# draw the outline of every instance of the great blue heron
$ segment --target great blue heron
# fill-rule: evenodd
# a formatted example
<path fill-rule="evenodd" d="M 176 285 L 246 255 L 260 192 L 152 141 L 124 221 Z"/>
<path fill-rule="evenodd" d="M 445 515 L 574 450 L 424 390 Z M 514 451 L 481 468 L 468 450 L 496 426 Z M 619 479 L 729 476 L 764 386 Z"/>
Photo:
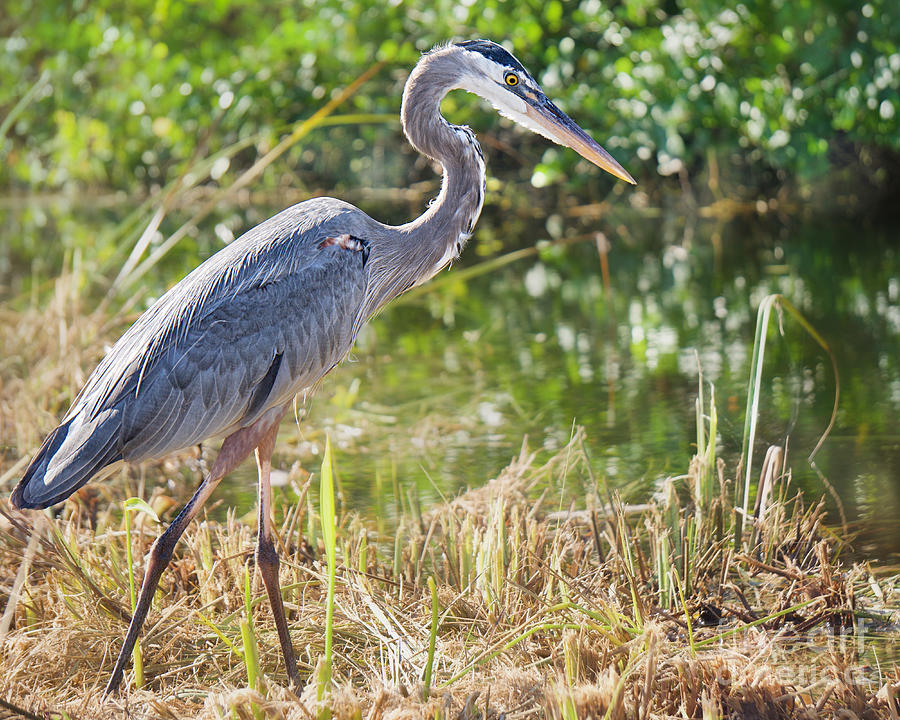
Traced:
<path fill-rule="evenodd" d="M 45 508 L 65 499 L 98 473 L 110 471 L 122 461 L 140 462 L 190 447 L 216 435 L 225 438 L 215 462 L 188 503 L 152 547 L 133 618 L 104 693 L 117 688 L 161 576 L 182 533 L 222 478 L 255 449 L 259 480 L 259 520 L 256 559 L 271 604 L 289 679 L 296 688 L 300 683 L 281 598 L 278 557 L 272 539 L 270 515 L 270 461 L 280 421 L 294 396 L 332 370 L 348 353 L 363 324 L 391 299 L 429 279 L 458 257 L 472 233 L 484 199 L 484 160 L 479 144 L 469 127 L 451 125 L 440 115 L 439 102 L 452 89 L 464 89 L 489 101 L 499 112 L 531 130 L 572 149 L 607 172 L 632 184 L 634 180 L 607 152 L 552 103 L 518 60 L 501 46 L 483 39 L 437 47 L 421 57 L 405 84 L 401 111 L 404 134 L 416 149 L 444 166 L 441 193 L 422 216 L 404 225 L 389 227 L 339 199 L 315 198 L 296 205 L 259 224 L 200 265 L 153 304 L 116 343 L 89 378 L 59 426 L 46 439 L 10 498 L 16 508 Z"/>

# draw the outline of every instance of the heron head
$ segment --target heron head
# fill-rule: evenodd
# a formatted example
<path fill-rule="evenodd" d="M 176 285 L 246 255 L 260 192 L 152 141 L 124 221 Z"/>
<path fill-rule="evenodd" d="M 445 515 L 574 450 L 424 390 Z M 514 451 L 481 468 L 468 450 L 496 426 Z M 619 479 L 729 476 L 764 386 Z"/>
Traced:
<path fill-rule="evenodd" d="M 486 40 L 474 40 L 458 43 L 453 47 L 463 49 L 458 58 L 461 67 L 457 86 L 485 98 L 504 116 L 558 144 L 571 148 L 598 167 L 624 181 L 635 184 L 635 180 L 613 157 L 570 118 L 549 100 L 535 80 L 512 54 L 496 43 Z"/>

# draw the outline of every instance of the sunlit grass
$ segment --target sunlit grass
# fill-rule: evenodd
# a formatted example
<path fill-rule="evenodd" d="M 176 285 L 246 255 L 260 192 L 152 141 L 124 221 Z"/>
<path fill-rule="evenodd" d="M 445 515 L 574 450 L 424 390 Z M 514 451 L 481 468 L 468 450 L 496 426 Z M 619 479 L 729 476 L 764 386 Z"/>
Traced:
<path fill-rule="evenodd" d="M 288 605 L 289 621 L 306 687 L 296 698 L 287 690 L 273 625 L 252 594 L 247 558 L 252 550 L 252 529 L 232 520 L 190 527 L 148 621 L 144 649 L 144 697 L 172 696 L 180 717 L 198 716 L 204 702 L 225 716 L 280 717 L 279 712 L 341 717 L 379 716 L 398 703 L 423 716 L 457 715 L 473 691 L 491 686 L 490 697 L 480 696 L 497 712 L 526 704 L 553 717 L 650 717 L 703 701 L 722 716 L 733 694 L 756 693 L 754 702 L 768 708 L 789 690 L 773 676 L 761 685 L 755 680 L 772 658 L 757 651 L 766 642 L 782 664 L 815 662 L 827 676 L 832 656 L 815 652 L 816 636 L 811 634 L 805 653 L 785 651 L 775 638 L 792 627 L 795 634 L 851 622 L 859 607 L 884 608 L 899 580 L 854 575 L 835 563 L 834 537 L 821 531 L 821 515 L 810 511 L 801 497 L 778 495 L 756 530 L 757 545 L 791 547 L 791 553 L 758 560 L 753 546 L 739 553 L 704 520 L 697 521 L 691 493 L 697 488 L 699 464 L 695 461 L 670 495 L 637 515 L 620 505 L 596 505 L 595 511 L 559 512 L 550 496 L 561 472 L 569 474 L 569 487 L 585 468 L 584 435 L 576 431 L 569 446 L 542 462 L 526 451 L 489 484 L 427 510 L 397 538 L 378 537 L 374 553 L 367 542 L 338 542 L 336 527 L 356 527 L 359 518 L 339 518 L 333 496 L 333 458 L 329 448 L 322 465 L 316 556 L 323 565 L 290 551 L 284 555 L 283 572 L 301 580 L 283 587 L 298 603 Z M 122 623 L 101 609 L 121 596 L 110 564 L 123 539 L 109 533 L 109 510 L 97 516 L 95 530 L 77 503 L 70 503 L 55 532 L 40 546 L 34 565 L 54 571 L 31 575 L 3 658 L 0 688 L 20 706 L 34 707 L 28 687 L 38 686 L 53 708 L 75 710 L 58 690 L 60 678 L 87 694 L 120 640 Z M 24 552 L 28 519 L 8 513 L 1 559 L 13 566 Z M 287 512 L 279 535 L 286 548 L 298 548 L 304 527 Z M 55 658 L 51 649 L 62 642 L 86 648 L 86 661 L 75 666 Z M 832 709 L 843 695 L 824 696 L 809 695 Z M 677 667 L 694 679 L 689 683 L 671 682 Z M 689 587 L 679 557 L 692 556 Z M 204 547 L 209 547 L 215 572 L 205 573 Z M 710 605 L 722 609 L 719 622 L 707 623 Z M 692 695 L 696 682 L 711 690 L 706 699 Z M 36 668 L 25 660 L 36 653 L 47 660 Z M 726 484 L 713 497 L 719 503 L 732 491 Z M 728 673 L 730 685 L 718 685 L 715 674 Z M 201 598 L 195 576 L 210 586 Z M 104 717 L 104 708 L 92 705 L 91 716 Z M 547 687 L 537 695 L 524 693 L 526 687 Z M 695 526 L 693 544 L 683 542 Z M 671 557 L 669 564 L 647 559 Z M 241 637 L 240 649 L 228 638 Z"/>
<path fill-rule="evenodd" d="M 250 689 L 260 692 L 261 688 L 261 675 L 258 646 L 255 627 L 253 622 L 251 580 L 249 568 L 245 567 L 244 578 L 244 612 L 240 622 L 241 637 L 243 650 L 242 657 L 246 669 L 247 685 Z M 251 709 L 256 720 L 261 720 L 262 715 L 257 705 L 251 702 Z"/>
<path fill-rule="evenodd" d="M 322 462 L 318 499 L 301 483 L 289 483 L 275 512 L 288 622 L 305 686 L 297 696 L 289 691 L 265 597 L 251 592 L 253 529 L 230 513 L 222 523 L 202 519 L 189 528 L 156 597 L 145 627 L 135 689 L 103 706 L 93 699 L 119 648 L 134 591 L 132 550 L 153 541 L 158 528 L 129 520 L 144 502 L 116 500 L 114 485 L 99 485 L 67 503 L 48 529 L 0 503 L 0 573 L 13 579 L 23 563 L 30 566 L 25 585 L 11 597 L 12 621 L 0 658 L 0 696 L 20 708 L 101 718 L 120 716 L 126 702 L 135 717 L 150 717 L 165 697 L 166 712 L 179 717 L 382 717 L 401 710 L 417 717 L 474 717 L 485 710 L 552 717 L 654 718 L 670 716 L 741 717 L 738 701 L 775 713 L 786 705 L 820 708 L 822 718 L 852 706 L 888 709 L 881 690 L 896 681 L 890 648 L 877 648 L 878 660 L 825 646 L 828 633 L 851 630 L 862 618 L 893 638 L 899 580 L 840 563 L 841 542 L 826 526 L 822 505 L 799 494 L 774 458 L 759 474 L 767 486 L 766 511 L 743 523 L 737 548 L 732 541 L 738 519 L 733 486 L 739 477 L 716 452 L 718 422 L 714 388 L 701 379 L 696 406 L 697 452 L 649 504 L 636 509 L 607 489 L 593 471 L 581 429 L 556 453 L 523 452 L 484 485 L 429 507 L 421 502 L 410 479 L 395 471 L 378 479 L 381 488 L 393 486 L 400 518 L 395 532 L 340 509 L 335 500 L 336 471 L 330 441 Z M 148 507 L 167 522 L 180 504 L 160 479 L 174 467 L 147 466 Z M 828 682 L 799 687 L 780 679 L 779 667 L 795 675 L 813 670 Z M 868 674 L 871 685 L 833 684 L 849 667 Z M 37 533 L 31 562 L 25 562 L 31 533 Z"/>

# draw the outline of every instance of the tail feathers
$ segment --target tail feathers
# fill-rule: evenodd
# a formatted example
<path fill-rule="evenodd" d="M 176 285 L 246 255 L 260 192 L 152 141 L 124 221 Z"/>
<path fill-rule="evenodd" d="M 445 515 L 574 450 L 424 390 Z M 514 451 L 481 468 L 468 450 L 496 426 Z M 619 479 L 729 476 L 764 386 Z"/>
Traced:
<path fill-rule="evenodd" d="M 105 411 L 92 419 L 84 419 L 79 415 L 70 418 L 54 430 L 46 439 L 11 496 L 11 503 L 18 508 L 45 508 L 64 500 L 105 467 L 123 458 L 117 444 L 121 423 L 119 409 Z"/>

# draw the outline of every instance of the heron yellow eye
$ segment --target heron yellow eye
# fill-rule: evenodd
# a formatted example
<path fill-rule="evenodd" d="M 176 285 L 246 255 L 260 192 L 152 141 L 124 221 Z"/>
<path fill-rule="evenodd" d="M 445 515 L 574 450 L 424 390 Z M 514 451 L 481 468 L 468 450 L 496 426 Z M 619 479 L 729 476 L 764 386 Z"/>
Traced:
<path fill-rule="evenodd" d="M 512 73 L 508 73 L 505 77 L 505 81 L 507 85 L 512 87 L 518 85 L 519 81 L 518 77 Z"/>

